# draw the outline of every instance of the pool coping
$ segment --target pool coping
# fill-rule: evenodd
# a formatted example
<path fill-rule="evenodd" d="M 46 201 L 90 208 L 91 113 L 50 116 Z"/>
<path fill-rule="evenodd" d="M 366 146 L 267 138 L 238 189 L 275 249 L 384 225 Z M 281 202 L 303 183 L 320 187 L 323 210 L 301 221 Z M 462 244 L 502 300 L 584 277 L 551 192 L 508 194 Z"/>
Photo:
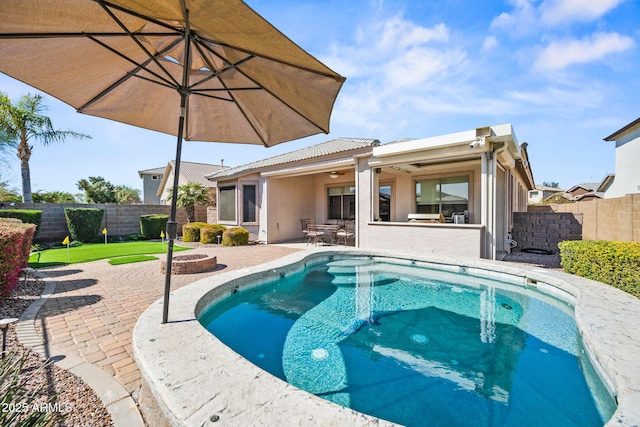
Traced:
<path fill-rule="evenodd" d="M 523 286 L 534 286 L 575 299 L 575 318 L 585 346 L 615 392 L 619 406 L 607 426 L 640 426 L 640 371 L 636 359 L 640 351 L 640 300 L 620 290 L 588 279 L 538 267 L 519 266 L 497 261 L 442 257 L 352 249 L 348 250 L 312 250 L 295 253 L 259 266 L 232 271 L 200 280 L 171 293 L 168 324 L 161 324 L 162 300 L 155 301 L 140 317 L 133 332 L 134 356 L 142 374 L 143 381 L 166 424 L 174 426 L 232 425 L 340 425 L 348 423 L 363 426 L 391 426 L 395 424 L 332 403 L 297 388 L 258 368 L 227 347 L 200 325 L 194 316 L 197 305 L 206 294 L 205 304 L 244 286 L 242 278 L 252 274 L 267 279 L 298 270 L 299 264 L 318 256 L 350 255 L 399 258 L 441 265 L 466 267 L 472 275 L 475 269 L 483 271 L 487 277 L 505 274 L 522 277 Z"/>

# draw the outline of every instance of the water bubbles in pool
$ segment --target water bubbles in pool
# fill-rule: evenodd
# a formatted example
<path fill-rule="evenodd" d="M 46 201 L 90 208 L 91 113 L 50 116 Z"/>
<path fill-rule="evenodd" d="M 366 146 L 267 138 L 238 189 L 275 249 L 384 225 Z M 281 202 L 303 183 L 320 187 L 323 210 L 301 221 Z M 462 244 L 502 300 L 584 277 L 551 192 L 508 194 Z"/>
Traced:
<path fill-rule="evenodd" d="M 543 348 L 539 349 L 540 352 L 546 354 L 550 353 L 549 352 L 547 349 Z"/>
<path fill-rule="evenodd" d="M 452 365 L 457 365 L 459 364 L 458 360 L 454 359 L 452 359 L 451 362 Z"/>
<path fill-rule="evenodd" d="M 411 341 L 412 341 L 417 344 L 422 345 L 423 345 L 429 342 L 429 338 L 424 335 L 420 334 L 414 334 L 412 335 L 411 336 Z"/>
<path fill-rule="evenodd" d="M 321 348 L 317 348 L 317 349 L 312 350 L 311 354 L 312 358 L 319 361 L 322 360 L 326 359 L 328 356 L 328 351 L 325 349 Z"/>
<path fill-rule="evenodd" d="M 259 359 L 262 359 L 266 356 L 262 353 L 260 353 L 258 356 Z"/>

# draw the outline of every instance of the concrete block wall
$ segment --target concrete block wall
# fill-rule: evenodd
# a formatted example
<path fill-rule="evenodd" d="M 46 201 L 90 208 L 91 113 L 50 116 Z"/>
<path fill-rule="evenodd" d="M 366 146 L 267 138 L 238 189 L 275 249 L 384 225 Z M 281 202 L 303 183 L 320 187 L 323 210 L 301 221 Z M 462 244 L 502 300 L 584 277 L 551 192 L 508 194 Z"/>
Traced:
<path fill-rule="evenodd" d="M 583 218 L 583 240 L 629 241 L 640 242 L 640 194 L 629 194 L 619 198 L 601 199 L 563 204 L 554 204 L 547 206 L 529 206 L 529 212 L 563 212 L 581 214 Z"/>
<path fill-rule="evenodd" d="M 583 233 L 583 218 L 582 214 L 563 212 L 514 212 L 512 237 L 518 244 L 517 249 L 529 248 L 544 249 L 557 253 L 558 249 L 557 244 L 562 241 L 569 240 L 581 240 Z"/>
<path fill-rule="evenodd" d="M 64 208 L 95 208 L 104 210 L 103 220 L 101 230 L 106 227 L 109 236 L 124 236 L 140 233 L 139 219 L 142 214 L 170 214 L 170 205 L 126 205 L 110 203 L 104 204 L 64 204 L 42 203 L 18 203 L 10 209 L 35 209 L 42 210 L 42 219 L 40 227 L 34 241 L 39 242 L 48 242 L 62 240 L 69 234 L 64 213 Z M 182 225 L 187 222 L 186 211 L 182 208 L 177 209 L 178 234 L 181 234 Z M 207 206 L 196 206 L 196 221 L 207 222 Z"/>

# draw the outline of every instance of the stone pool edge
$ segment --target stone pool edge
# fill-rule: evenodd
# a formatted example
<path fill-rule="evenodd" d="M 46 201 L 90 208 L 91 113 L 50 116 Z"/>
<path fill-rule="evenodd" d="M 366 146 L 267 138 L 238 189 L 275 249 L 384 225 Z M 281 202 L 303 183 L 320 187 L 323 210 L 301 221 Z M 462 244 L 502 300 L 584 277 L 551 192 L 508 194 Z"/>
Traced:
<path fill-rule="evenodd" d="M 335 255 L 351 255 L 400 258 L 435 264 L 466 267 L 472 275 L 475 269 L 487 272 L 488 276 L 506 274 L 523 277 L 523 285 L 548 288 L 557 293 L 572 296 L 576 301 L 576 320 L 585 345 L 617 393 L 618 407 L 608 425 L 640 425 L 640 369 L 636 368 L 635 356 L 640 353 L 640 300 L 617 289 L 584 278 L 535 267 L 521 267 L 501 262 L 472 259 L 450 258 L 359 250 L 310 250 L 289 255 L 275 261 L 206 278 L 173 292 L 170 300 L 169 323 L 162 325 L 162 300 L 155 302 L 139 318 L 133 333 L 134 355 L 143 377 L 145 398 L 140 407 L 166 425 L 181 426 L 272 424 L 277 425 L 341 425 L 346 422 L 355 425 L 396 425 L 332 403 L 291 386 L 252 364 L 228 348 L 202 327 L 195 317 L 196 304 L 206 295 L 208 301 L 230 292 L 241 284 L 241 278 L 254 273 L 266 278 L 297 271 L 300 264 L 311 258 Z"/>

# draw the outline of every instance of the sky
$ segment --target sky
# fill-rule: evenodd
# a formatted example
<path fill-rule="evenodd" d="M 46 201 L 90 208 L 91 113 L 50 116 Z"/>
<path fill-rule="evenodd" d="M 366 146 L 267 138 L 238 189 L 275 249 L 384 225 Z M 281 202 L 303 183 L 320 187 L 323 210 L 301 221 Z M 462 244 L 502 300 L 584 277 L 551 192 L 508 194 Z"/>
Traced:
<path fill-rule="evenodd" d="M 340 137 L 375 138 L 384 143 L 405 138 L 424 138 L 510 122 L 520 143 L 527 142 L 530 162 L 536 184 L 557 181 L 564 190 L 579 183 L 598 182 L 615 170 L 615 145 L 602 139 L 640 117 L 640 3 L 636 0 L 429 0 L 249 0 L 245 2 L 301 47 L 347 79 L 337 99 L 331 118 L 331 132 L 271 147 L 220 143 L 184 142 L 181 160 L 196 162 L 236 166 Z M 77 181 L 90 176 L 101 176 L 112 183 L 142 189 L 138 171 L 164 166 L 175 157 L 175 137 L 77 113 L 73 108 L 45 95 L 46 112 L 56 128 L 91 134 L 92 140 L 72 140 L 46 146 L 35 145 L 30 163 L 32 191 L 63 191 L 78 194 Z M 14 153 L 5 153 L 0 168 L 0 179 L 20 190 L 20 163 Z M 0 90 L 15 100 L 28 93 L 41 93 L 0 73 Z"/>

